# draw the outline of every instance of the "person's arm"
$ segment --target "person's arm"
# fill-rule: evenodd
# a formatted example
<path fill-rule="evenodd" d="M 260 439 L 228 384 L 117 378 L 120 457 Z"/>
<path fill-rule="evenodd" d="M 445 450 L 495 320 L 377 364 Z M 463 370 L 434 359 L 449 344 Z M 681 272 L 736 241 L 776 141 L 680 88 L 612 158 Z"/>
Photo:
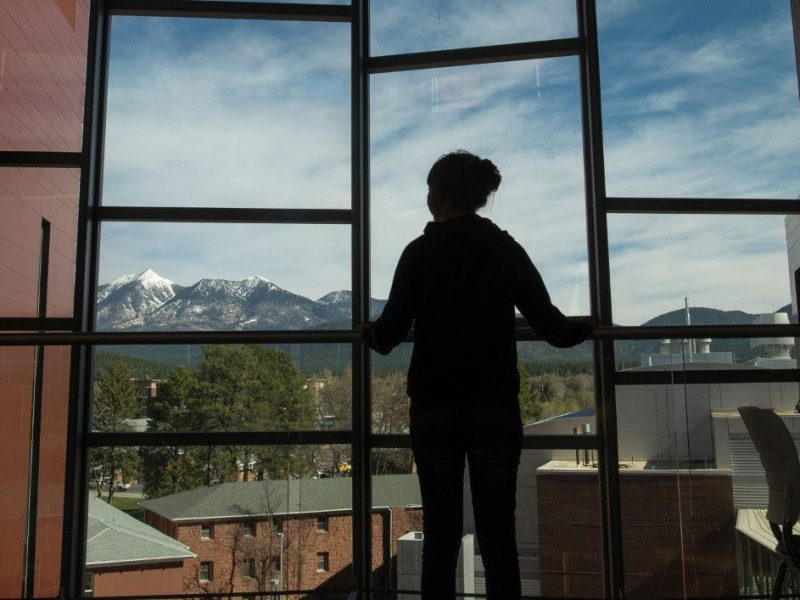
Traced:
<path fill-rule="evenodd" d="M 396 268 L 388 300 L 380 317 L 374 322 L 368 324 L 362 331 L 362 335 L 370 347 L 381 354 L 387 354 L 405 338 L 415 317 L 415 276 L 412 259 L 412 251 L 409 246 L 403 252 Z"/>
<path fill-rule="evenodd" d="M 556 347 L 564 348 L 573 346 L 585 340 L 591 333 L 593 328 L 590 323 L 567 318 L 552 302 L 540 274 L 524 249 L 515 240 L 511 245 L 511 277 L 515 304 L 532 328 L 549 343 Z"/>

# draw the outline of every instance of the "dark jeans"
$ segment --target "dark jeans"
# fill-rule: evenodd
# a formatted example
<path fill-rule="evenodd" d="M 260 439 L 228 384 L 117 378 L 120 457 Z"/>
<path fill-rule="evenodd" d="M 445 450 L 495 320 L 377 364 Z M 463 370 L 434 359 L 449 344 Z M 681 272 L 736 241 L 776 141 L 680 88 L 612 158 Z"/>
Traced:
<path fill-rule="evenodd" d="M 438 408 L 427 412 L 412 411 L 410 426 L 412 447 L 417 467 L 422 499 L 424 539 L 423 546 L 422 600 L 453 600 L 455 592 L 455 574 L 463 527 L 463 477 L 465 457 L 468 461 L 476 532 L 485 570 L 487 598 L 491 600 L 517 600 L 520 596 L 520 580 L 515 531 L 516 481 L 522 442 L 522 429 L 519 411 L 514 407 L 487 404 L 481 405 Z"/>

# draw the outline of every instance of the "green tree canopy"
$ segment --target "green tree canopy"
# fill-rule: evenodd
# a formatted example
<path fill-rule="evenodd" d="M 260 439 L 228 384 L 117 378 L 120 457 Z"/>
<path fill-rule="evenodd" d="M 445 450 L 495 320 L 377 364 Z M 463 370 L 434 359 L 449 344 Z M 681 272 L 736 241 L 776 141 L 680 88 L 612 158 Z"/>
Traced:
<path fill-rule="evenodd" d="M 224 431 L 285 431 L 311 429 L 314 423 L 314 405 L 304 377 L 286 353 L 256 345 L 238 346 L 206 346 L 196 369 L 180 368 L 160 387 L 158 397 L 150 405 L 150 431 L 188 431 L 201 432 Z M 277 478 L 292 474 L 301 474 L 306 468 L 303 453 L 283 447 L 249 447 L 243 445 L 222 447 L 156 448 L 143 450 L 145 493 L 153 497 L 220 481 L 257 477 Z"/>
<path fill-rule="evenodd" d="M 133 428 L 128 420 L 139 416 L 140 406 L 140 394 L 139 387 L 125 360 L 118 356 L 107 368 L 99 370 L 94 388 L 92 408 L 92 426 L 95 431 L 110 432 L 118 432 L 131 431 Z M 129 477 L 138 471 L 138 456 L 134 449 L 126 447 L 101 447 L 90 449 L 90 476 L 95 484 L 98 496 L 102 495 L 103 487 L 107 489 L 109 503 L 113 497 L 115 480 L 118 476 Z"/>

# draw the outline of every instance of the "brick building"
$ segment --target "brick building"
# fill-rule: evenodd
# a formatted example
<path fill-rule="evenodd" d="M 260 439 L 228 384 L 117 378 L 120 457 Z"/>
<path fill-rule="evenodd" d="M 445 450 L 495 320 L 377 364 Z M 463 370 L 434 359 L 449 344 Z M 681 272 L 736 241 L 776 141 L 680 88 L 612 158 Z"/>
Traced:
<path fill-rule="evenodd" d="M 86 572 L 84 579 L 84 591 L 86 595 L 107 596 L 135 596 L 165 594 L 177 594 L 182 592 L 184 561 L 196 557 L 185 545 L 115 508 L 96 496 L 90 496 L 88 506 Z"/>
<path fill-rule="evenodd" d="M 352 582 L 352 507 L 350 478 L 244 481 L 217 484 L 143 502 L 146 523 L 189 547 L 197 556 L 185 561 L 183 569 L 183 591 L 190 593 L 219 593 L 309 589 L 350 589 Z M 377 587 L 395 587 L 396 581 L 397 539 L 408 532 L 422 530 L 421 500 L 416 475 L 386 475 L 373 477 L 372 535 L 374 580 Z"/>
<path fill-rule="evenodd" d="M 682 597 L 685 585 L 690 597 L 724 597 L 737 595 L 737 556 L 731 471 L 726 469 L 677 470 L 650 463 L 623 464 L 620 475 L 620 488 L 624 558 L 626 570 L 626 595 L 632 598 L 665 597 Z M 541 595 L 551 597 L 602 597 L 604 593 L 598 474 L 594 466 L 577 466 L 574 462 L 554 461 L 538 469 L 537 476 Z"/>

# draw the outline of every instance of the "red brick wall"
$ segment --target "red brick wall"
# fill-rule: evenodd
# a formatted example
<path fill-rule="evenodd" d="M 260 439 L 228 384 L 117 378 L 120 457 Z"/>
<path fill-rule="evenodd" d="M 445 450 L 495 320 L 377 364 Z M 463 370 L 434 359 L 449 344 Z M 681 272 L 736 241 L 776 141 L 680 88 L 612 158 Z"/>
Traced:
<path fill-rule="evenodd" d="M 91 569 L 94 574 L 93 586 L 95 596 L 123 596 L 177 594 L 183 593 L 183 566 L 180 562 L 161 565 L 136 566 L 123 568 Z"/>
<path fill-rule="evenodd" d="M 255 537 L 243 538 L 242 521 L 213 521 L 213 539 L 201 539 L 201 522 L 175 524 L 146 510 L 145 519 L 148 524 L 169 535 L 176 528 L 175 537 L 197 554 L 197 558 L 185 561 L 183 572 L 183 591 L 189 593 L 255 592 L 272 590 L 270 579 L 277 578 L 278 572 L 269 573 L 260 571 L 261 566 L 273 556 L 276 560 L 281 551 L 281 538 L 274 535 L 268 519 L 256 520 Z M 283 537 L 283 573 L 285 589 L 349 589 L 352 585 L 352 518 L 350 513 L 327 514 L 327 531 L 317 531 L 317 515 L 281 517 Z M 390 535 L 388 510 L 376 511 L 372 516 L 373 565 L 376 585 L 389 587 L 396 584 L 396 539 L 410 531 L 421 530 L 421 509 L 401 509 L 392 509 Z M 200 562 L 213 562 L 213 582 L 199 582 Z M 245 576 L 242 564 L 244 558 L 255 558 L 258 572 L 256 579 Z M 328 571 L 317 571 L 317 557 L 319 553 L 328 553 Z M 390 557 L 385 555 L 386 541 L 390 542 Z"/>
<path fill-rule="evenodd" d="M 734 533 L 735 519 L 730 476 L 701 474 L 677 478 L 675 474 L 640 473 L 622 473 L 620 479 L 624 563 L 626 591 L 628 598 L 683 597 L 684 568 L 688 597 L 736 596 L 737 592 L 736 550 Z M 541 595 L 556 597 L 601 597 L 603 593 L 599 492 L 596 472 L 576 473 L 540 472 L 537 477 L 541 586 Z"/>
<path fill-rule="evenodd" d="M 177 525 L 171 521 L 151 511 L 144 509 L 144 520 L 146 524 L 173 538 L 178 539 L 177 529 Z"/>

